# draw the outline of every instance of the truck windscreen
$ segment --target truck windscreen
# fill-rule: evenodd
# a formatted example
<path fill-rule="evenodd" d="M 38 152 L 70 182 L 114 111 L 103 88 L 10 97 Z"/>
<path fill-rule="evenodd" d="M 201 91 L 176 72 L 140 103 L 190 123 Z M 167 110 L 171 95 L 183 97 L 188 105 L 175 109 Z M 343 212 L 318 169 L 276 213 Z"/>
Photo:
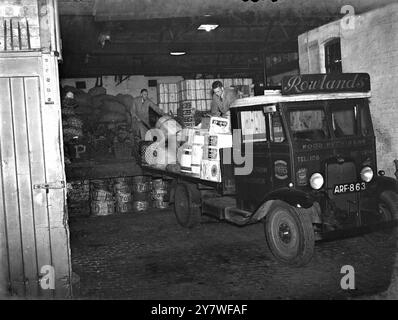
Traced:
<path fill-rule="evenodd" d="M 289 112 L 290 129 L 292 133 L 293 139 L 298 140 L 305 140 L 307 141 L 328 139 L 330 136 L 329 131 L 327 125 L 325 113 L 323 109 L 316 109 L 312 108 L 308 109 L 293 110 Z"/>
<path fill-rule="evenodd" d="M 332 120 L 332 127 L 335 137 L 337 138 L 349 136 L 367 136 L 372 134 L 372 127 L 368 107 L 364 104 L 352 101 L 346 101 L 344 102 L 334 102 L 330 103 L 330 108 Z"/>

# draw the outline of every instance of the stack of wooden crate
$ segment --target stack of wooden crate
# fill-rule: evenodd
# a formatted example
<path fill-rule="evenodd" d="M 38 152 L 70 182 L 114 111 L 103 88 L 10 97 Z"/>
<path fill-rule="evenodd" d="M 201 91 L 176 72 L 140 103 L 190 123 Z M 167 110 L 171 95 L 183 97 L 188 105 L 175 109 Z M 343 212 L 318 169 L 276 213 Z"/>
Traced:
<path fill-rule="evenodd" d="M 178 113 L 177 112 L 178 106 L 178 90 L 177 83 L 159 83 L 158 86 L 157 91 L 158 105 L 160 109 L 167 113 L 171 112 L 174 114 Z"/>
<path fill-rule="evenodd" d="M 177 110 L 190 104 L 193 111 L 198 111 L 203 112 L 210 111 L 212 98 L 212 85 L 214 81 L 218 80 L 222 82 L 225 88 L 234 87 L 238 90 L 240 97 L 244 97 L 253 96 L 252 79 L 248 78 L 227 78 L 223 79 L 189 79 L 180 81 L 177 83 L 162 83 L 158 84 L 157 92 L 158 96 L 158 105 L 165 113 L 170 111 L 175 115 L 177 115 Z"/>

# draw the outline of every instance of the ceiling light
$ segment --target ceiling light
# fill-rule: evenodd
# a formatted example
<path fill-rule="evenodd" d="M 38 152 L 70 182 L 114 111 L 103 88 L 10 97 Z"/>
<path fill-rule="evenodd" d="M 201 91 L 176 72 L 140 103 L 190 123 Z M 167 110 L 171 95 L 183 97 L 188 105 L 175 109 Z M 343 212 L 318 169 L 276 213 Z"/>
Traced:
<path fill-rule="evenodd" d="M 217 28 L 218 26 L 218 24 L 201 24 L 198 28 L 198 30 L 204 30 L 208 32 L 209 32 Z"/>
<path fill-rule="evenodd" d="M 187 53 L 184 51 L 172 51 L 171 50 L 170 55 L 177 56 L 185 55 Z"/>

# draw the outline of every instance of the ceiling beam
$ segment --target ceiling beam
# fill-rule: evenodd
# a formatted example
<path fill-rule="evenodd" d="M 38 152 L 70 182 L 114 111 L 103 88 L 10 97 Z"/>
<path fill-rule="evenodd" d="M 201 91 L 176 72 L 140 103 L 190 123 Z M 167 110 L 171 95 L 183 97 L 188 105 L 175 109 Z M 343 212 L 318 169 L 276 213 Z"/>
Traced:
<path fill-rule="evenodd" d="M 308 14 L 313 14 L 329 12 L 332 13 L 339 12 L 342 5 L 342 0 L 336 0 L 323 1 L 315 0 L 287 1 L 280 1 L 274 2 L 270 0 L 266 0 L 255 2 L 251 1 L 233 0 L 203 0 L 199 1 L 195 0 L 149 0 L 137 0 L 133 1 L 123 0 L 96 0 L 96 12 L 95 17 L 97 21 L 124 20 L 138 20 L 156 18 L 174 18 L 179 17 L 202 16 L 207 14 L 218 15 L 224 15 L 227 13 L 250 13 L 263 12 L 272 16 L 282 12 L 292 11 Z M 356 10 L 359 13 L 388 4 L 395 2 L 397 0 L 351 0 L 350 3 Z M 65 9 L 61 4 L 61 9 Z"/>

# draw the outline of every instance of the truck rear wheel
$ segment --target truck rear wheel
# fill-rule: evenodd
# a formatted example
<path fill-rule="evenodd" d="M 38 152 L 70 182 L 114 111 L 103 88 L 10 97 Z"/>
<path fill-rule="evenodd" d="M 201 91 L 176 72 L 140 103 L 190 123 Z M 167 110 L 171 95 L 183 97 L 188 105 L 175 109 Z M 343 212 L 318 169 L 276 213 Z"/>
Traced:
<path fill-rule="evenodd" d="M 299 208 L 295 208 L 282 201 L 277 201 L 272 207 L 270 212 L 266 216 L 264 220 L 264 229 L 267 242 L 269 248 L 274 257 L 279 261 L 291 265 L 302 266 L 306 264 L 312 259 L 314 251 L 314 232 L 312 224 L 311 216 L 305 209 Z"/>
<path fill-rule="evenodd" d="M 381 193 L 379 199 L 377 217 L 377 222 L 384 222 L 393 220 L 398 219 L 398 195 L 395 191 L 387 190 Z M 392 228 L 389 228 L 363 235 L 368 242 L 377 247 L 391 248 L 396 246 L 398 238 L 397 235 L 398 231 L 396 227 Z"/>
<path fill-rule="evenodd" d="M 184 183 L 178 183 L 175 189 L 174 204 L 176 217 L 179 224 L 184 227 L 191 228 L 199 224 L 201 219 L 200 200 L 200 192 L 195 185 L 191 185 Z"/>

